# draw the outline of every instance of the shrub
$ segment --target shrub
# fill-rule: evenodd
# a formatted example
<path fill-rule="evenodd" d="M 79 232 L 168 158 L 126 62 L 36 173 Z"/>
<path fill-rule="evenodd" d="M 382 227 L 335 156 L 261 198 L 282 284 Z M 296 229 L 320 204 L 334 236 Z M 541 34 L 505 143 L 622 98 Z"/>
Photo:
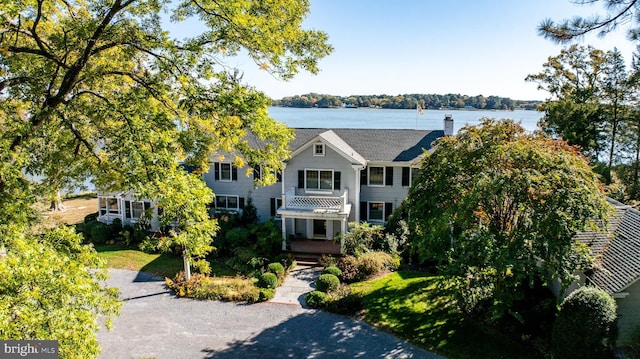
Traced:
<path fill-rule="evenodd" d="M 174 291 L 177 296 L 206 300 L 216 300 L 253 303 L 259 301 L 261 295 L 260 290 L 254 284 L 254 280 L 245 278 L 235 277 L 212 277 L 195 273 L 188 282 L 184 280 L 184 273 L 180 272 L 173 280 L 165 278 L 166 286 Z"/>
<path fill-rule="evenodd" d="M 97 221 L 98 216 L 98 212 L 94 212 L 89 214 L 84 217 L 84 223 L 93 222 L 93 221 Z"/>
<path fill-rule="evenodd" d="M 280 263 L 274 262 L 269 264 L 268 265 L 268 271 L 277 274 L 283 272 L 284 272 L 284 268 L 282 264 Z"/>
<path fill-rule="evenodd" d="M 268 301 L 268 300 L 272 299 L 275 295 L 275 289 L 271 288 L 260 288 L 259 291 L 259 295 L 258 302 Z"/>
<path fill-rule="evenodd" d="M 114 218 L 110 226 L 109 225 L 110 233 L 110 239 L 115 239 L 119 237 L 123 229 L 122 222 L 120 218 Z"/>
<path fill-rule="evenodd" d="M 274 289 L 277 287 L 278 283 L 278 279 L 275 273 L 266 272 L 261 275 L 259 279 L 258 286 L 261 288 L 270 288 Z"/>
<path fill-rule="evenodd" d="M 384 252 L 368 252 L 361 255 L 358 259 L 358 263 L 361 274 L 366 278 L 367 277 L 378 273 L 386 269 L 391 270 L 395 270 L 400 266 L 399 258 Z"/>
<path fill-rule="evenodd" d="M 326 297 L 326 293 L 319 291 L 315 290 L 308 293 L 305 298 L 306 303 L 309 307 L 314 308 L 321 308 L 325 303 Z"/>
<path fill-rule="evenodd" d="M 296 262 L 292 255 L 289 253 L 283 253 L 276 255 L 274 258 L 274 262 L 277 262 L 282 264 L 285 269 L 289 270 L 293 270 L 291 269 L 295 268 Z"/>
<path fill-rule="evenodd" d="M 553 325 L 551 346 L 554 354 L 557 358 L 602 358 L 611 356 L 615 340 L 616 305 L 614 299 L 602 290 L 594 287 L 581 287 L 566 298 L 561 305 L 559 313 Z"/>
<path fill-rule="evenodd" d="M 109 226 L 105 224 L 100 222 L 96 222 L 96 224 L 91 226 L 90 233 L 91 242 L 97 244 L 103 244 L 110 240 L 111 232 Z"/>
<path fill-rule="evenodd" d="M 322 272 L 322 274 L 332 274 L 339 278 L 342 276 L 342 271 L 336 266 L 327 266 Z"/>
<path fill-rule="evenodd" d="M 276 274 L 276 275 L 278 279 L 278 285 L 282 284 L 285 278 L 286 273 L 282 264 L 276 262 L 272 262 L 274 263 L 270 263 L 267 267 L 267 270 L 272 273 Z"/>
<path fill-rule="evenodd" d="M 356 314 L 356 313 L 364 308 L 364 298 L 362 294 L 358 292 L 354 293 L 349 285 L 342 285 L 334 291 L 327 294 L 325 302 L 326 310 L 337 314 L 350 315 Z"/>
<path fill-rule="evenodd" d="M 347 255 L 340 259 L 337 264 L 338 268 L 342 271 L 342 279 L 347 283 L 357 282 L 357 281 L 361 280 L 361 275 L 359 269 L 358 262 L 357 258 L 353 256 Z"/>
<path fill-rule="evenodd" d="M 338 277 L 332 274 L 322 274 L 316 281 L 316 290 L 323 292 L 328 292 L 337 289 L 340 284 L 340 281 Z"/>
<path fill-rule="evenodd" d="M 330 255 L 322 255 L 319 261 L 320 264 L 325 267 L 333 266 L 337 266 L 338 260 L 339 262 L 338 258 Z"/>

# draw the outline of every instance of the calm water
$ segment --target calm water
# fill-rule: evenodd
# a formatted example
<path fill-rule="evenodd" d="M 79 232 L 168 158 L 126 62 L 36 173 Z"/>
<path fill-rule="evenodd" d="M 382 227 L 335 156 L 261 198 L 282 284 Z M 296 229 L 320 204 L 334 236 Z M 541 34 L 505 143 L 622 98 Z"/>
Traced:
<path fill-rule="evenodd" d="M 434 130 L 443 129 L 443 120 L 446 114 L 452 114 L 454 121 L 454 133 L 467 124 L 478 124 L 481 118 L 508 118 L 520 122 L 527 131 L 535 131 L 537 122 L 542 116 L 542 112 L 524 110 L 508 111 L 453 110 L 425 110 L 423 115 L 417 115 L 416 110 L 375 109 L 363 108 L 354 109 L 340 108 L 333 109 L 327 108 L 311 108 L 307 109 L 278 107 L 268 107 L 269 114 L 276 120 L 286 123 L 289 127 L 334 128 L 374 128 L 407 129 L 421 129 Z"/>

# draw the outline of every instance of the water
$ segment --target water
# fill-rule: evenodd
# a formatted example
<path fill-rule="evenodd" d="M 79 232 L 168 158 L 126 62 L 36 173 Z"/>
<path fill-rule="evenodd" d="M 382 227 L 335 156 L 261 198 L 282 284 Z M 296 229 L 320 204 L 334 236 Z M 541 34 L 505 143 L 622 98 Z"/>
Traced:
<path fill-rule="evenodd" d="M 408 129 L 439 130 L 443 129 L 443 120 L 446 114 L 452 114 L 454 121 L 454 133 L 466 125 L 474 125 L 479 124 L 481 118 L 494 118 L 498 119 L 507 118 L 517 121 L 528 131 L 534 131 L 537 127 L 537 123 L 543 115 L 541 112 L 526 110 L 503 111 L 463 110 L 424 110 L 422 115 L 417 115 L 417 110 L 397 109 L 380 109 L 360 108 L 356 109 L 342 108 L 303 108 L 269 107 L 268 111 L 271 117 L 292 127 L 305 128 L 339 128 Z"/>

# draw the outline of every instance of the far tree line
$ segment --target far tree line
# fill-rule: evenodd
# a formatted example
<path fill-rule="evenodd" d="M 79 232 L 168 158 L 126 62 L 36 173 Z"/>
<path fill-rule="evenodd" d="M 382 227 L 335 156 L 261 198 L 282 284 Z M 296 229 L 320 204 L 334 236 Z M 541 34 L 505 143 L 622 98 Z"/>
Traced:
<path fill-rule="evenodd" d="M 272 100 L 272 106 L 304 108 L 368 107 L 391 109 L 416 109 L 418 106 L 423 109 L 440 109 L 453 108 L 457 109 L 468 108 L 488 110 L 512 110 L 520 108 L 535 110 L 540 103 L 539 101 L 533 101 L 513 100 L 509 98 L 494 96 L 486 97 L 482 95 L 472 96 L 456 94 L 422 94 L 386 95 L 352 95 L 346 97 L 314 93 L 290 96 L 277 100 Z"/>

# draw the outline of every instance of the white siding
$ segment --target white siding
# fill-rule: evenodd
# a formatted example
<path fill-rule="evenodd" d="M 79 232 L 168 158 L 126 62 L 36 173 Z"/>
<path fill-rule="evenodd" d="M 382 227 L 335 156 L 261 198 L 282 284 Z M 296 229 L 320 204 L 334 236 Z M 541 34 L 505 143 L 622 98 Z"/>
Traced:
<path fill-rule="evenodd" d="M 619 330 L 618 345 L 627 344 L 631 344 L 631 339 L 638 339 L 633 337 L 634 331 L 640 331 L 640 281 L 626 289 L 625 292 L 630 294 L 624 298 L 616 299 L 617 306 L 618 320 L 617 324 Z"/>

